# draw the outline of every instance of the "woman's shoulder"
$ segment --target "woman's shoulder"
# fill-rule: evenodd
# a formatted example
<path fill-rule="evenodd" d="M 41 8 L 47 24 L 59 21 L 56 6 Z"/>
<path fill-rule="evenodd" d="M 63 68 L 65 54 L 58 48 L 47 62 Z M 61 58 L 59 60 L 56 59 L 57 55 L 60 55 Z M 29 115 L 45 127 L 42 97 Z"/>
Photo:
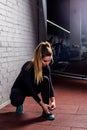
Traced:
<path fill-rule="evenodd" d="M 26 61 L 22 67 L 22 70 L 29 70 L 29 69 L 32 65 L 32 61 L 27 61 L 27 63 Z"/>

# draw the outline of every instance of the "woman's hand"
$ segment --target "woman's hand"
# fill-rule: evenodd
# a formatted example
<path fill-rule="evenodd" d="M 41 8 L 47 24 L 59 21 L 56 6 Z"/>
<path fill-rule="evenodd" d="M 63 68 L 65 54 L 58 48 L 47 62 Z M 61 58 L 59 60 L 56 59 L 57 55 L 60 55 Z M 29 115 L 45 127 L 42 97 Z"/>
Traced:
<path fill-rule="evenodd" d="M 50 104 L 49 110 L 51 110 L 51 111 L 55 109 L 56 107 L 55 101 L 55 97 L 51 97 L 50 100 L 51 103 Z"/>
<path fill-rule="evenodd" d="M 56 108 L 55 102 L 51 102 L 49 109 L 52 111 L 53 110 Z"/>
<path fill-rule="evenodd" d="M 45 113 L 48 114 L 50 114 L 50 109 L 49 111 L 50 105 L 46 104 L 41 101 L 40 104 L 40 105 Z"/>
<path fill-rule="evenodd" d="M 43 110 L 46 114 L 50 114 L 50 110 L 49 109 L 50 106 L 48 104 L 44 104 L 43 106 Z"/>

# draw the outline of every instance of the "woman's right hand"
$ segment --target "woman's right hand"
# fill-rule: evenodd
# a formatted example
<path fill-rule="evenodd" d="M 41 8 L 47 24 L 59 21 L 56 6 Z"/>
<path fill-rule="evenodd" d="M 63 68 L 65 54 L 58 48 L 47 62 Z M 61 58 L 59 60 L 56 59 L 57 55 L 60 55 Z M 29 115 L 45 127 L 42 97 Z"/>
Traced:
<path fill-rule="evenodd" d="M 45 113 L 48 114 L 50 114 L 49 108 L 50 106 L 49 105 L 44 103 L 43 103 L 41 100 L 40 105 Z"/>

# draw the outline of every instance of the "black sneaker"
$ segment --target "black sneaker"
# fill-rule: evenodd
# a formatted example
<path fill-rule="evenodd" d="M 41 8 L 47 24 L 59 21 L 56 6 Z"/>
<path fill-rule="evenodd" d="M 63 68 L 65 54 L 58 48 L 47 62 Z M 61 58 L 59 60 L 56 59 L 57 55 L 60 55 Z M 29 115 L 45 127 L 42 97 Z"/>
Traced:
<path fill-rule="evenodd" d="M 55 118 L 54 114 L 50 113 L 51 114 L 46 114 L 44 111 L 42 114 L 42 117 L 48 120 L 54 120 Z"/>

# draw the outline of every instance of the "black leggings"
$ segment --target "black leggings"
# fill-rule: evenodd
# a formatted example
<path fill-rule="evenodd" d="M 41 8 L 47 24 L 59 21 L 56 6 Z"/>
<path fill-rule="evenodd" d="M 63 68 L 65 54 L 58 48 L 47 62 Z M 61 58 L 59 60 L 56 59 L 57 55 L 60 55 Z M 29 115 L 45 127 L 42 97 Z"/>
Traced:
<path fill-rule="evenodd" d="M 44 75 L 43 80 L 37 87 L 37 85 L 33 86 L 35 87 L 34 91 L 38 94 L 41 92 L 42 99 L 44 103 L 49 104 L 50 92 L 50 82 L 48 77 L 46 75 L 45 77 Z M 17 106 L 22 105 L 24 101 L 26 96 L 28 95 L 24 94 L 23 94 L 21 90 L 17 88 L 12 88 L 10 97 L 11 103 L 13 106 Z"/>

